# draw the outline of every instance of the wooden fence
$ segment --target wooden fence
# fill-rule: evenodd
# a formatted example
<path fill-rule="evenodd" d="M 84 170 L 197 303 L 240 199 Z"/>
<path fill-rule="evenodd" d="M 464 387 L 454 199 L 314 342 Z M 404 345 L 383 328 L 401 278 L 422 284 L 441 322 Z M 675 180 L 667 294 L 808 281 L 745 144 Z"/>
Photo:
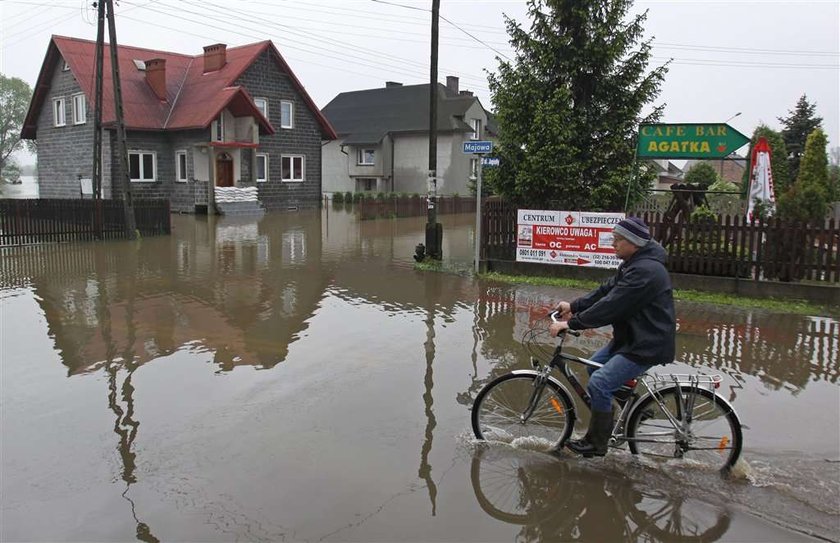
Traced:
<path fill-rule="evenodd" d="M 75 241 L 102 240 L 126 238 L 123 204 L 121 200 L 42 199 L 0 199 L 0 247 Z M 170 212 L 168 200 L 135 200 L 134 204 L 137 229 L 143 236 L 170 234 Z"/>
<path fill-rule="evenodd" d="M 402 217 L 425 216 L 428 209 L 426 197 L 405 197 L 407 198 L 364 199 L 355 204 L 361 220 L 389 217 Z M 457 197 L 437 197 L 437 214 L 449 214 L 475 212 L 475 198 Z"/>
<path fill-rule="evenodd" d="M 822 283 L 840 283 L 840 222 L 832 219 L 820 224 L 788 223 L 772 218 L 766 221 L 747 221 L 741 216 L 717 216 L 717 220 L 698 223 L 663 224 L 661 214 L 648 213 L 641 215 L 651 229 L 652 236 L 663 244 L 669 255 L 668 267 L 671 272 L 716 276 L 789 281 L 810 281 Z M 490 260 L 515 260 L 517 208 L 495 198 L 485 202 L 482 212 L 482 258 Z"/>

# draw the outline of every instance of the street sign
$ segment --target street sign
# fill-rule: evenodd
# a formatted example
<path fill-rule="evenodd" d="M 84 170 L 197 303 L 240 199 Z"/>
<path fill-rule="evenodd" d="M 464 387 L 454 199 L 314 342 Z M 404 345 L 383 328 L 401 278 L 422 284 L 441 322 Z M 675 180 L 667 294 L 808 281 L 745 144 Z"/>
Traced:
<path fill-rule="evenodd" d="M 529 210 L 519 209 L 518 214 L 516 261 L 557 264 L 581 267 L 617 268 L 620 263 L 612 245 L 613 237 L 612 228 L 626 216 L 622 213 L 608 213 L 568 211 Z"/>
<path fill-rule="evenodd" d="M 750 139 L 727 124 L 640 124 L 637 148 L 637 158 L 702 159 L 710 159 L 723 158 L 750 142 Z"/>
<path fill-rule="evenodd" d="M 481 165 L 484 167 L 498 167 L 500 164 L 500 159 L 497 157 L 481 157 Z"/>
<path fill-rule="evenodd" d="M 463 152 L 466 154 L 486 154 L 492 152 L 492 141 L 469 141 L 463 143 Z"/>

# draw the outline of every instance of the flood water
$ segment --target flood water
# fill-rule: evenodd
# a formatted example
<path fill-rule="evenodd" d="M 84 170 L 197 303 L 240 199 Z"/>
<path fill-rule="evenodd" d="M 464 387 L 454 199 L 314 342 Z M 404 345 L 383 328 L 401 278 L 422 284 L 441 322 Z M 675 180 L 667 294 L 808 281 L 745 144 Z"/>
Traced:
<path fill-rule="evenodd" d="M 529 363 L 519 339 L 541 310 L 582 291 L 478 281 L 467 274 L 414 271 L 413 247 L 423 239 L 424 218 L 358 222 L 350 211 L 328 209 L 267 215 L 261 219 L 173 216 L 173 235 L 139 241 L 52 245 L 0 251 L 0 541 L 799 541 L 840 539 L 840 325 L 836 317 L 805 317 L 755 310 L 679 303 L 678 365 L 672 371 L 703 371 L 723 374 L 723 391 L 745 423 L 743 461 L 732 481 L 679 461 L 659 468 L 638 462 L 625 450 L 591 461 L 472 440 L 469 407 L 480 388 L 493 377 Z M 443 215 L 445 260 L 454 267 L 470 268 L 475 217 Z M 588 354 L 606 342 L 608 331 L 596 331 L 576 340 L 580 354 Z"/>

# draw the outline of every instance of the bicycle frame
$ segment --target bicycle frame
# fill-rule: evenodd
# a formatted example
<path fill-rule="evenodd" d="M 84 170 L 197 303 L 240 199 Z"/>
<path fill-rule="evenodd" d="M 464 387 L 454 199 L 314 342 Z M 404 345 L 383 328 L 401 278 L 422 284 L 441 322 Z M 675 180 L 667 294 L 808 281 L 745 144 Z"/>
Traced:
<path fill-rule="evenodd" d="M 633 410 L 646 396 L 652 396 L 682 440 L 687 438 L 693 410 L 694 394 L 689 394 L 688 400 L 683 393 L 683 386 L 688 385 L 692 391 L 704 385 L 710 390 L 719 386 L 721 380 L 719 375 L 709 376 L 693 374 L 671 374 L 667 376 L 644 373 L 632 380 L 632 385 L 628 382 L 616 391 L 615 398 L 620 407 L 619 415 L 615 421 L 610 440 L 611 445 L 632 441 L 653 441 L 626 437 L 625 426 Z M 555 349 L 551 361 L 545 366 L 541 368 L 538 360 L 532 359 L 532 365 L 539 373 L 534 392 L 528 407 L 521 417 L 524 422 L 529 418 L 538 404 L 552 368 L 557 368 L 569 383 L 587 408 L 591 411 L 591 398 L 579 380 L 570 369 L 571 361 L 595 369 L 603 367 L 601 363 L 588 359 L 563 353 L 564 336 Z M 685 420 L 679 421 L 664 404 L 661 392 L 665 390 L 674 390 L 678 399 L 680 412 L 687 414 Z M 730 412 L 735 410 L 723 399 L 714 393 L 715 401 L 721 402 Z M 640 383 L 645 389 L 643 394 L 636 393 L 635 388 Z M 663 435 L 672 435 L 673 431 L 666 431 Z"/>

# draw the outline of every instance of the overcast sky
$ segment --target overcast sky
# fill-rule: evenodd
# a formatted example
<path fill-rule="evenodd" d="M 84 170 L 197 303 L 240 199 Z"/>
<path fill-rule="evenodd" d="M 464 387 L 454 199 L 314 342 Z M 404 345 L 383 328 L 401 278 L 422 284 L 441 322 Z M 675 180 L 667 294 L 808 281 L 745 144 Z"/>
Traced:
<path fill-rule="evenodd" d="M 658 101 L 666 104 L 663 122 L 722 122 L 740 113 L 728 123 L 748 136 L 761 121 L 778 130 L 777 116 L 786 116 L 803 93 L 816 105 L 831 147 L 840 145 L 840 0 L 814 1 L 637 1 L 635 11 L 648 10 L 647 35 L 654 38 L 654 64 L 674 58 Z M 117 40 L 122 44 L 200 55 L 203 46 L 220 42 L 232 47 L 271 38 L 320 108 L 341 92 L 379 87 L 389 80 L 411 85 L 429 82 L 430 0 L 117 0 Z M 492 109 L 485 70 L 496 71 L 498 56 L 514 57 L 505 31 L 503 14 L 527 22 L 525 0 L 441 0 L 439 79 L 443 83 L 447 75 L 459 75 L 461 89 L 473 90 L 486 108 Z M 35 84 L 51 34 L 95 40 L 95 11 L 90 0 L 0 0 L 0 72 Z"/>

